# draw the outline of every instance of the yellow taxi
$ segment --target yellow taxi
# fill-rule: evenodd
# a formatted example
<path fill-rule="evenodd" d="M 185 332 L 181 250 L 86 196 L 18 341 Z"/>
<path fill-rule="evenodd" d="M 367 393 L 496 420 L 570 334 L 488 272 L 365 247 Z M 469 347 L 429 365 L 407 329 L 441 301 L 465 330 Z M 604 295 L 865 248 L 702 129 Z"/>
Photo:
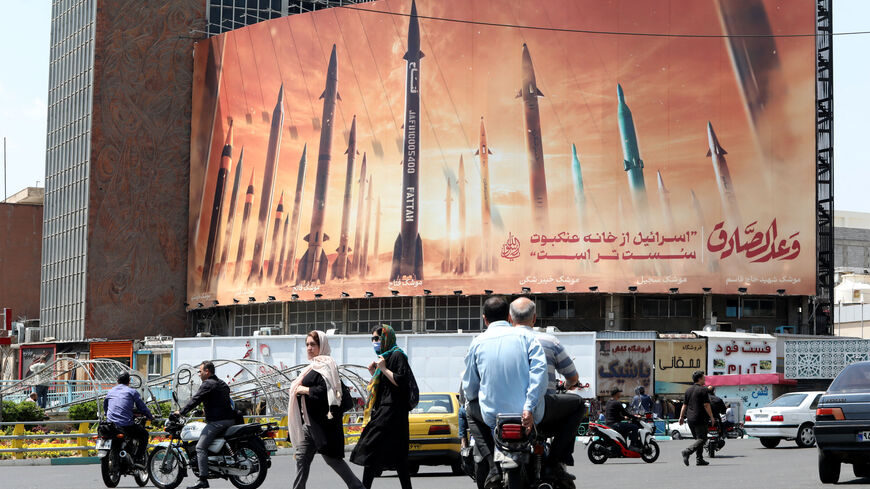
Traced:
<path fill-rule="evenodd" d="M 413 475 L 418 472 L 421 465 L 450 465 L 454 474 L 462 474 L 459 431 L 459 393 L 421 393 L 419 397 L 419 403 L 409 414 L 409 428 L 410 434 L 409 457 L 410 471 Z"/>

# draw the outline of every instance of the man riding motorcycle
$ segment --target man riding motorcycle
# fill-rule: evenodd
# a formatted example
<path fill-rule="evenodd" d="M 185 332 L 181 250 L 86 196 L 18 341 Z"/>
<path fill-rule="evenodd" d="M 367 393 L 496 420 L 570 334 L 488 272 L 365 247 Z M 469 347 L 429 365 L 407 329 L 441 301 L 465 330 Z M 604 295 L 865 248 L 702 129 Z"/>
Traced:
<path fill-rule="evenodd" d="M 134 406 L 150 420 L 154 419 L 150 411 L 143 401 L 138 391 L 129 387 L 130 379 L 129 373 L 125 372 L 118 376 L 117 380 L 118 384 L 109 391 L 104 399 L 103 407 L 107 421 L 113 423 L 127 437 L 138 441 L 137 450 L 134 456 L 135 464 L 140 468 L 144 469 L 149 437 L 148 431 L 143 427 L 134 423 Z"/>
<path fill-rule="evenodd" d="M 645 389 L 642 385 L 635 388 L 635 395 L 632 400 L 631 407 L 632 414 L 640 415 L 644 415 L 649 412 L 653 412 L 653 402 L 649 395 L 645 395 Z"/>
<path fill-rule="evenodd" d="M 196 447 L 197 456 L 199 481 L 196 485 L 190 486 L 186 489 L 200 489 L 209 487 L 208 479 L 208 446 L 228 428 L 236 424 L 236 413 L 231 400 L 229 386 L 215 375 L 215 367 L 213 363 L 206 361 L 199 366 L 199 374 L 202 384 L 196 393 L 180 411 L 174 411 L 176 415 L 183 416 L 202 402 L 207 425 L 203 430 Z"/>
<path fill-rule="evenodd" d="M 717 422 L 722 420 L 723 416 L 725 416 L 727 409 L 726 405 L 722 399 L 715 395 L 715 387 L 711 385 L 707 386 L 711 409 L 713 414 L 714 418 Z"/>
<path fill-rule="evenodd" d="M 638 452 L 642 451 L 641 443 L 639 437 L 637 425 L 628 421 L 632 416 L 625 408 L 621 401 L 619 401 L 619 394 L 623 391 L 618 388 L 613 388 L 610 393 L 612 398 L 605 404 L 605 424 L 620 433 L 624 437 L 629 440 L 629 449 Z"/>
<path fill-rule="evenodd" d="M 522 424 L 528 433 L 536 421 L 540 422 L 544 415 L 544 404 L 542 400 L 547 388 L 547 366 L 545 353 L 539 342 L 530 334 L 518 328 L 513 328 L 507 321 L 509 314 L 509 305 L 503 297 L 493 296 L 486 300 L 483 307 L 483 318 L 487 328 L 485 332 L 474 339 L 465 358 L 465 369 L 462 386 L 467 399 L 466 407 L 469 425 L 479 451 L 488 465 L 489 472 L 484 484 L 487 489 L 501 487 L 502 476 L 493 460 L 494 444 L 492 433 L 499 413 L 522 413 Z"/>
<path fill-rule="evenodd" d="M 579 376 L 575 366 L 567 352 L 555 336 L 531 330 L 536 321 L 535 302 L 525 297 L 521 297 L 511 302 L 509 320 L 515 327 L 522 328 L 533 334 L 544 350 L 548 366 L 548 386 L 543 401 L 545 408 L 544 416 L 538 427 L 539 432 L 547 436 L 554 436 L 551 449 L 544 466 L 544 473 L 554 478 L 574 480 L 576 478 L 565 470 L 565 465 L 573 465 L 573 453 L 576 435 L 584 414 L 583 400 L 574 394 L 556 394 L 557 381 L 556 376 L 557 371 L 566 378 L 565 386 L 568 390 L 579 382 Z"/>

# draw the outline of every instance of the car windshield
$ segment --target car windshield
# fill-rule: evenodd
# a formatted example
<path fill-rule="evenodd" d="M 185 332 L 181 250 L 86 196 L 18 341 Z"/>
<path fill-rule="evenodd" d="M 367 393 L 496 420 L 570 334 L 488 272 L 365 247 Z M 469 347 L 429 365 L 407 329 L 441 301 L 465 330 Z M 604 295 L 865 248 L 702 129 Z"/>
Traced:
<path fill-rule="evenodd" d="M 777 398 L 767 405 L 766 407 L 796 407 L 800 405 L 806 398 L 806 394 L 787 394 Z"/>
<path fill-rule="evenodd" d="M 453 413 L 453 406 L 449 394 L 421 394 L 419 400 L 418 404 L 411 412 L 411 414 L 429 413 L 434 414 L 446 414 Z"/>
<path fill-rule="evenodd" d="M 864 392 L 870 391 L 870 363 L 865 363 L 861 364 L 855 364 L 848 366 L 838 375 L 829 388 L 827 393 L 841 393 Z"/>

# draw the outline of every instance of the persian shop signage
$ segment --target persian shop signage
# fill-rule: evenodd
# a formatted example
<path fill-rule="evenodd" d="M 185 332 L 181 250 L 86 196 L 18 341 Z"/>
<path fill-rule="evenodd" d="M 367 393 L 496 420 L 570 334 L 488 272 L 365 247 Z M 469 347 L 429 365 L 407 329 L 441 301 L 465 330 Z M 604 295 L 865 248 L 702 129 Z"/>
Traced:
<path fill-rule="evenodd" d="M 708 375 L 735 375 L 746 374 L 775 373 L 776 349 L 776 343 L 774 338 L 751 338 L 739 337 L 735 338 L 708 338 Z"/>
<path fill-rule="evenodd" d="M 634 395 L 634 389 L 641 385 L 649 392 L 652 386 L 654 356 L 653 351 L 654 341 L 650 340 L 639 341 L 629 340 L 597 340 L 597 391 L 599 396 L 608 396 L 613 388 L 620 388 L 626 396 Z"/>
<path fill-rule="evenodd" d="M 705 340 L 657 340 L 655 346 L 655 393 L 682 393 L 688 385 L 692 383 L 692 373 L 697 370 L 703 370 L 703 365 L 706 360 L 706 349 Z"/>

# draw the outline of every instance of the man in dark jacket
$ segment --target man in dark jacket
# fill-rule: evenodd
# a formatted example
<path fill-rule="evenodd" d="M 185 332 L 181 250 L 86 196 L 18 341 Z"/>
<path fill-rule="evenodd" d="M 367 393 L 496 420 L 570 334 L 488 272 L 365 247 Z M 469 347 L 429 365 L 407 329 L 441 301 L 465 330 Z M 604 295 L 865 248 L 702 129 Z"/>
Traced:
<path fill-rule="evenodd" d="M 622 390 L 614 387 L 611 391 L 611 398 L 606 404 L 604 409 L 605 415 L 605 424 L 615 430 L 628 440 L 630 449 L 638 452 L 642 451 L 637 425 L 627 420 L 632 419 L 632 415 L 625 409 L 625 407 L 619 399 Z"/>
<path fill-rule="evenodd" d="M 722 399 L 715 395 L 715 387 L 711 385 L 707 386 L 713 418 L 717 422 L 721 421 L 723 416 L 726 414 L 727 407 Z"/>
<path fill-rule="evenodd" d="M 227 384 L 215 376 L 215 367 L 213 363 L 206 361 L 199 366 L 199 374 L 202 384 L 196 393 L 180 411 L 176 411 L 175 415 L 185 415 L 202 402 L 207 425 L 203 430 L 196 446 L 199 480 L 198 484 L 189 487 L 186 489 L 197 489 L 208 488 L 208 446 L 229 427 L 234 425 L 236 414 L 230 396 L 230 390 Z"/>
<path fill-rule="evenodd" d="M 706 439 L 708 426 L 713 420 L 713 414 L 707 389 L 704 384 L 705 380 L 704 372 L 699 370 L 694 372 L 692 377 L 694 384 L 688 388 L 685 394 L 685 401 L 679 417 L 680 426 L 687 420 L 695 440 L 687 449 L 682 451 L 683 462 L 687 467 L 689 464 L 689 458 L 694 451 L 697 457 L 697 465 L 702 466 L 710 464 L 703 459 L 703 449 Z"/>

